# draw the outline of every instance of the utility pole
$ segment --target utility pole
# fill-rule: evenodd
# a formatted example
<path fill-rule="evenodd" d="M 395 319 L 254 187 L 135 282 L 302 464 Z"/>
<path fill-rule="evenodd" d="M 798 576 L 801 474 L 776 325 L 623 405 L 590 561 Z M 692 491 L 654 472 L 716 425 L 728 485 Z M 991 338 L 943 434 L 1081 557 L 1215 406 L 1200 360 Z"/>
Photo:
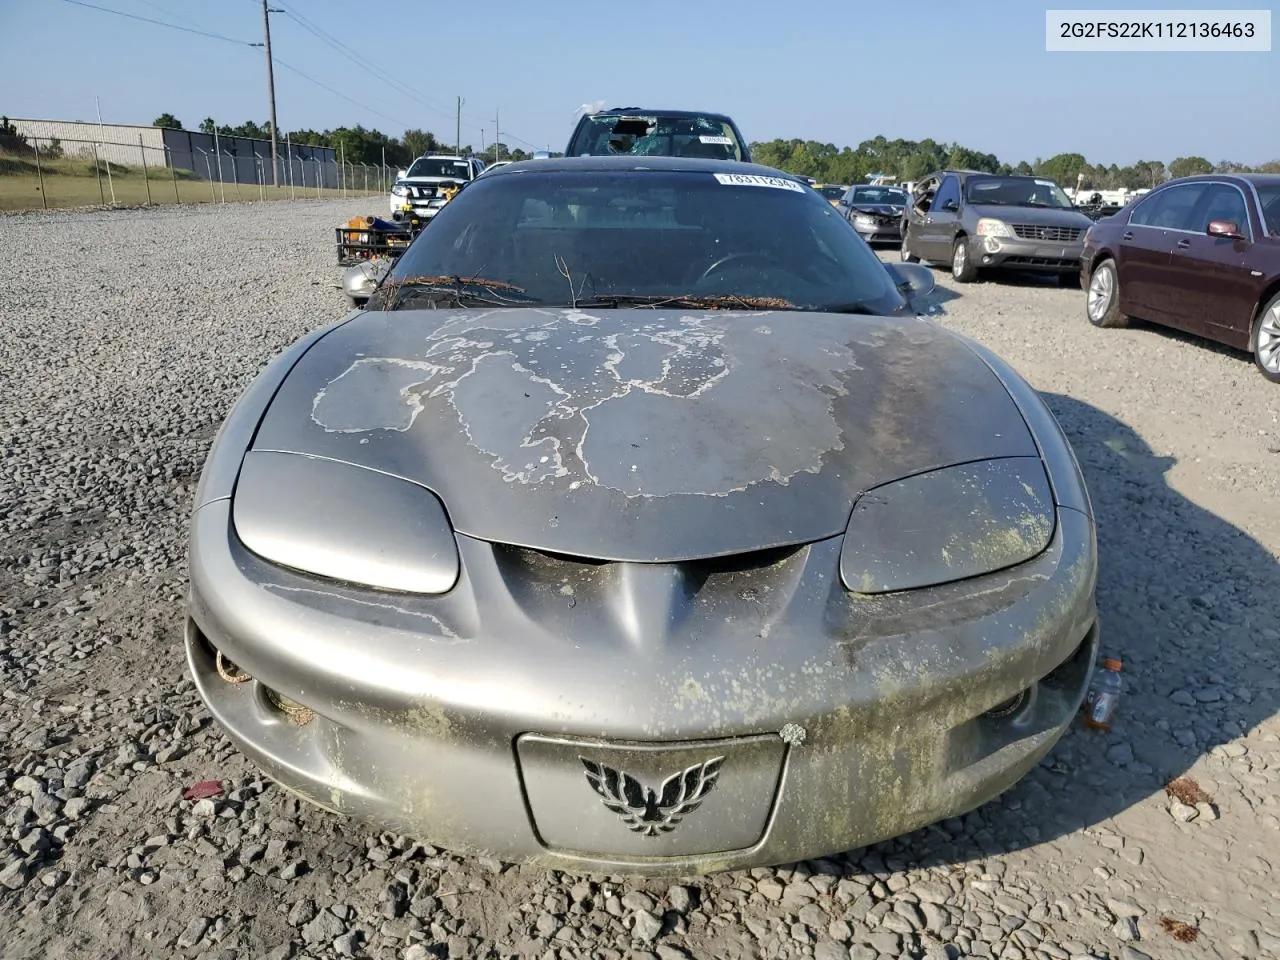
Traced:
<path fill-rule="evenodd" d="M 460 141 L 460 127 L 461 109 L 465 101 L 458 95 L 457 100 L 456 125 L 455 142 L 455 155 L 461 156 Z"/>
<path fill-rule="evenodd" d="M 272 185 L 278 187 L 278 144 L 276 102 L 274 83 L 269 14 L 275 12 L 284 12 L 277 8 L 269 8 L 267 0 L 263 0 L 262 4 L 263 12 L 265 48 L 269 94 L 271 135 Z"/>
<path fill-rule="evenodd" d="M 500 135 L 499 116 L 500 116 L 498 108 L 495 108 L 495 162 L 501 159 L 500 154 Z"/>

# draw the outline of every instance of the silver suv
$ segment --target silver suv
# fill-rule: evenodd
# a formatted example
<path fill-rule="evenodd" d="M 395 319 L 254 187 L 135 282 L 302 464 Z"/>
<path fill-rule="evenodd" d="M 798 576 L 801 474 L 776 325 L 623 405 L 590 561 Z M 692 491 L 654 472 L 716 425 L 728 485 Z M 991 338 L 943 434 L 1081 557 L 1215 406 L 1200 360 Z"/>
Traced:
<path fill-rule="evenodd" d="M 452 189 L 476 178 L 486 166 L 479 158 L 432 154 L 420 157 L 413 162 L 407 170 L 400 170 L 389 199 L 390 212 L 393 219 L 400 220 L 410 215 L 424 220 L 432 218 L 447 201 Z"/>

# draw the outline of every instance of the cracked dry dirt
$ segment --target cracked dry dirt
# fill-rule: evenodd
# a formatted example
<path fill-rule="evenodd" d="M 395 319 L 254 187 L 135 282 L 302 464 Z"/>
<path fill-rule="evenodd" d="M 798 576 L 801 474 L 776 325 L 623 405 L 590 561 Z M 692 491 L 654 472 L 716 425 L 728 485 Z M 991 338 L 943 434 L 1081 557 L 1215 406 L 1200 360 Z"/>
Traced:
<path fill-rule="evenodd" d="M 940 322 L 993 346 L 1034 383 L 1061 420 L 1083 465 L 1099 517 L 1103 653 L 1123 657 L 1127 692 L 1111 735 L 1074 730 L 1021 785 L 983 809 L 892 842 L 819 861 L 689 881 L 588 880 L 464 857 L 347 823 L 297 802 L 258 776 L 212 725 L 186 679 L 181 644 L 186 519 L 198 472 L 213 433 L 242 387 L 283 346 L 343 313 L 330 244 L 334 223 L 374 208 L 376 200 L 0 217 L 0 525 L 0 851 L 0 956 L 6 958 L 643 957 L 988 957 L 1263 958 L 1280 956 L 1280 796 L 1280 679 L 1274 597 L 1279 596 L 1280 390 L 1262 380 L 1246 357 L 1150 327 L 1100 332 L 1084 323 L 1082 293 L 1032 281 L 955 285 L 940 271 Z M 226 783 L 222 796 L 186 801 L 183 788 L 210 778 Z"/>

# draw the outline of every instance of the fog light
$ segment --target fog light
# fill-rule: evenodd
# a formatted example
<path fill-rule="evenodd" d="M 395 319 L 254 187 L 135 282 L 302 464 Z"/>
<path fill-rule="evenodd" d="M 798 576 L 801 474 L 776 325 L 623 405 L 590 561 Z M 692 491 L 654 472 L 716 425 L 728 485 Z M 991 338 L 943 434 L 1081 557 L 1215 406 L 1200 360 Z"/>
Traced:
<path fill-rule="evenodd" d="M 986 712 L 984 716 L 993 719 L 1005 719 L 1014 715 L 1027 703 L 1030 694 L 1028 689 L 1024 689 L 1013 697 Z"/>
<path fill-rule="evenodd" d="M 229 659 L 225 657 L 221 651 L 216 651 L 215 666 L 220 677 L 228 683 L 239 684 L 252 680 L 251 676 L 242 670 Z"/>
<path fill-rule="evenodd" d="M 280 694 L 272 689 L 263 685 L 262 689 L 271 705 L 286 717 L 293 724 L 299 726 L 305 725 L 315 718 L 315 713 L 309 708 Z"/>

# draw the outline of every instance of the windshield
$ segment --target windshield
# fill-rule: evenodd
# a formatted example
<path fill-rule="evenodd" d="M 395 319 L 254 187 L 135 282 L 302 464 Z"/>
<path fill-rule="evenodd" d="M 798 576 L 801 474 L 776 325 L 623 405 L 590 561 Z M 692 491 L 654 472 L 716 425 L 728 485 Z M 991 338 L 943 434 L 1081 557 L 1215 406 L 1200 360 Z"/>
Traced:
<path fill-rule="evenodd" d="M 819 193 L 826 199 L 830 201 L 840 200 L 844 193 L 846 188 L 838 185 L 827 185 L 819 188 Z"/>
<path fill-rule="evenodd" d="M 1256 185 L 1257 194 L 1260 200 L 1267 233 L 1272 236 L 1280 236 L 1280 183 Z"/>
<path fill-rule="evenodd" d="M 744 159 L 743 150 L 729 123 L 708 117 L 679 118 L 655 116 L 626 116 L 605 115 L 589 117 L 575 136 L 568 156 L 600 156 L 615 155 L 687 157 L 740 160 Z"/>
<path fill-rule="evenodd" d="M 966 198 L 970 204 L 1044 207 L 1070 209 L 1074 206 L 1063 190 L 1050 179 L 1026 177 L 972 176 L 965 181 Z"/>
<path fill-rule="evenodd" d="M 663 306 L 814 309 L 895 314 L 906 306 L 887 269 L 831 206 L 804 186 L 781 177 L 703 172 L 558 170 L 551 172 L 479 179 L 448 204 L 396 263 L 372 308 L 423 307 L 422 298 L 450 306 Z"/>
<path fill-rule="evenodd" d="M 879 204 L 901 206 L 905 206 L 907 201 L 906 193 L 900 189 L 877 186 L 864 186 L 855 188 L 852 201 L 858 204 Z"/>
<path fill-rule="evenodd" d="M 466 181 L 470 179 L 470 165 L 466 160 L 446 158 L 418 158 L 407 171 L 408 178 L 423 177 L 453 178 Z"/>

